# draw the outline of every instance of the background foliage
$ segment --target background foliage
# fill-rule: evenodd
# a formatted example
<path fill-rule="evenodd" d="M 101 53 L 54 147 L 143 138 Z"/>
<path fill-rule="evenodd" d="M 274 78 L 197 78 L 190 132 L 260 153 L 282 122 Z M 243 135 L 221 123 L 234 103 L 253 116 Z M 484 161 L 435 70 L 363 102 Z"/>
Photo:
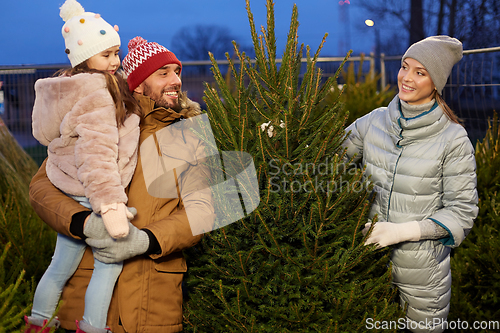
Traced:
<path fill-rule="evenodd" d="M 468 321 L 471 325 L 475 321 L 491 321 L 500 319 L 500 249 L 499 242 L 500 216 L 500 133 L 496 112 L 493 120 L 488 120 L 489 128 L 484 139 L 476 144 L 476 156 L 479 202 L 479 214 L 470 233 L 462 244 L 453 253 L 451 264 L 453 284 L 452 289 L 451 310 L 449 320 L 455 320 L 459 319 Z"/>
<path fill-rule="evenodd" d="M 21 327 L 23 323 L 22 316 L 31 309 L 31 303 L 36 284 L 50 262 L 55 244 L 55 233 L 44 223 L 40 219 L 33 210 L 29 202 L 28 189 L 31 178 L 39 168 L 31 157 L 21 148 L 0 119 L 0 249 L 4 250 L 0 262 L 0 332 L 12 332 L 14 327 Z"/>
<path fill-rule="evenodd" d="M 350 124 L 360 117 L 379 107 L 387 106 L 397 93 L 397 89 L 388 85 L 381 88 L 377 85 L 380 80 L 380 74 L 376 73 L 374 68 L 370 68 L 369 72 L 363 73 L 362 68 L 364 55 L 361 55 L 361 59 L 357 72 L 355 69 L 354 62 L 350 62 L 346 70 L 342 69 L 342 85 L 333 85 L 331 90 L 322 103 L 326 103 L 328 105 L 332 105 L 336 103 L 341 103 L 343 107 L 349 114 L 346 125 Z"/>

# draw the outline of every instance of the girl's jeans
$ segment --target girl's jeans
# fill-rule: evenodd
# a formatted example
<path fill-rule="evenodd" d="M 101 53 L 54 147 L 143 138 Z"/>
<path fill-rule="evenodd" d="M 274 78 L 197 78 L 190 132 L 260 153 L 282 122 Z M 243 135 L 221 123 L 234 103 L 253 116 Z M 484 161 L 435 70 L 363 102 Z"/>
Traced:
<path fill-rule="evenodd" d="M 32 317 L 47 319 L 51 318 L 54 313 L 63 289 L 67 281 L 75 272 L 82 258 L 87 244 L 82 240 L 75 239 L 58 233 L 55 251 L 50 264 L 39 283 L 36 289 L 34 297 L 32 312 Z M 94 270 L 85 295 L 85 307 L 83 320 L 89 324 L 97 328 L 106 328 L 107 314 L 115 283 L 122 269 L 123 262 L 112 264 L 105 264 L 94 258 Z M 73 320 L 78 320 L 81 318 L 73 318 Z"/>

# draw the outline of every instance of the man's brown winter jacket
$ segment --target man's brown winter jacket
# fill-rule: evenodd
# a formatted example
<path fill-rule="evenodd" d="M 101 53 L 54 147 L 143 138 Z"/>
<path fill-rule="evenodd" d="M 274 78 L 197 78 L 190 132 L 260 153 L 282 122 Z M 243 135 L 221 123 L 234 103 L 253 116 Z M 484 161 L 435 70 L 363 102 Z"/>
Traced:
<path fill-rule="evenodd" d="M 128 332 L 177 332 L 182 330 L 182 294 L 181 283 L 187 266 L 181 250 L 191 247 L 201 240 L 201 235 L 193 236 L 186 213 L 186 207 L 192 206 L 209 219 L 214 218 L 212 200 L 205 190 L 200 201 L 200 194 L 194 196 L 191 203 L 189 198 L 164 199 L 151 196 L 146 190 L 140 153 L 137 167 L 127 192 L 128 196 L 128 206 L 137 208 L 138 213 L 132 223 L 140 229 L 146 228 L 154 234 L 161 248 L 161 253 L 148 256 L 139 256 L 125 261 L 123 269 L 116 285 L 108 314 L 108 323 L 113 333 Z M 45 175 L 45 162 L 30 184 L 30 197 L 32 205 L 39 216 L 56 231 L 77 238 L 70 231 L 71 218 L 75 213 L 83 211 L 83 207 L 52 186 Z M 63 327 L 67 329 L 76 329 L 75 320 L 82 320 L 84 305 L 84 294 L 92 273 L 93 259 L 91 252 L 88 248 L 77 271 L 67 284 L 62 295 L 63 304 L 58 314 Z M 155 108 L 153 100 L 142 96 L 136 96 L 142 107 L 140 143 L 157 131 L 173 123 L 194 108 L 199 108 L 198 104 L 186 99 L 183 103 L 186 107 L 179 113 L 163 108 Z M 178 171 L 178 182 L 182 184 L 184 191 L 206 188 L 205 183 L 200 186 L 199 182 L 207 179 L 207 169 L 202 163 L 192 163 Z M 202 145 L 191 136 L 185 136 L 195 154 L 201 153 Z"/>

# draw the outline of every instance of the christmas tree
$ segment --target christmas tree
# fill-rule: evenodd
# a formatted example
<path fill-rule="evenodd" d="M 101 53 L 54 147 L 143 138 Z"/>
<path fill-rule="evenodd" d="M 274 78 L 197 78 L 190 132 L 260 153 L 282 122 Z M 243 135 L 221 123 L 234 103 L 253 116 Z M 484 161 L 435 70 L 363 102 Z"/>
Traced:
<path fill-rule="evenodd" d="M 491 331 L 500 329 L 500 325 L 497 320 L 500 316 L 499 294 L 500 286 L 500 247 L 498 241 L 500 226 L 500 129 L 496 112 L 492 121 L 488 121 L 489 127 L 482 142 L 476 144 L 476 157 L 479 203 L 479 214 L 470 233 L 462 244 L 454 251 L 451 262 L 452 276 L 452 296 L 449 320 L 459 320 L 466 321 L 472 325 L 473 321 L 482 321 L 486 323 L 496 319 L 496 328 L 491 327 Z"/>
<path fill-rule="evenodd" d="M 23 317 L 30 309 L 36 283 L 41 277 L 50 262 L 55 244 L 56 233 L 40 220 L 29 203 L 29 184 L 38 167 L 34 161 L 20 146 L 0 118 L 0 248 L 5 249 L 0 259 L 0 305 L 0 332 L 13 332 L 15 327 L 20 329 L 24 324 Z"/>
<path fill-rule="evenodd" d="M 10 243 L 5 245 L 3 252 L 0 256 L 0 304 L 2 304 L 0 307 L 0 333 L 9 332 L 13 332 L 29 309 L 26 306 L 23 310 L 19 304 L 19 298 L 23 298 L 22 294 L 26 293 L 25 287 L 22 283 L 25 272 L 23 269 L 20 273 L 17 269 L 15 274 L 19 274 L 15 280 L 11 282 L 7 281 L 6 275 L 12 275 L 12 272 L 6 272 L 5 269 L 4 262 L 8 251 L 11 245 Z"/>
<path fill-rule="evenodd" d="M 23 149 L 8 130 L 0 118 L 0 246 L 4 247 L 7 243 L 11 243 L 11 248 L 6 257 L 5 264 L 8 272 L 10 267 L 23 267 L 26 271 L 26 277 L 34 277 L 37 281 L 42 275 L 50 261 L 55 244 L 56 233 L 41 220 L 34 211 L 29 202 L 29 185 L 32 177 L 39 168 L 34 161 Z"/>
<path fill-rule="evenodd" d="M 370 186 L 363 178 L 360 168 L 347 168 L 343 162 L 344 123 L 347 117 L 337 100 L 329 104 L 324 102 L 338 76 L 324 80 L 316 64 L 324 39 L 316 53 L 312 57 L 308 46 L 305 51 L 306 67 L 302 72 L 303 47 L 298 44 L 298 12 L 294 5 L 287 42 L 281 62 L 277 63 L 273 5 L 271 0 L 267 0 L 267 29 L 262 27 L 262 35 L 257 35 L 248 0 L 247 8 L 256 58 L 252 61 L 234 45 L 237 60 L 233 62 L 227 54 L 231 80 L 227 80 L 212 56 L 213 72 L 218 87 L 206 86 L 205 97 L 211 126 L 220 150 L 247 152 L 253 157 L 260 189 L 260 204 L 250 215 L 239 221 L 206 234 L 201 243 L 187 252 L 189 271 L 186 279 L 185 326 L 187 331 L 198 332 L 356 332 L 371 328 L 381 328 L 380 321 L 397 321 L 403 314 L 395 301 L 396 291 L 390 284 L 391 275 L 387 251 L 377 251 L 363 245 L 363 237 L 360 231 L 364 226 L 370 206 Z M 397 331 L 396 327 L 384 327 L 384 331 Z"/>

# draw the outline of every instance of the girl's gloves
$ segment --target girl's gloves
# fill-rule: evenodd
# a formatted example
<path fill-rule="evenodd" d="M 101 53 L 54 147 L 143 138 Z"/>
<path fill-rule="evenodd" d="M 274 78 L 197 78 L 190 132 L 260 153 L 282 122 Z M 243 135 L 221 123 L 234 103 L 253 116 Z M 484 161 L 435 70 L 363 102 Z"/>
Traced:
<path fill-rule="evenodd" d="M 110 237 L 110 236 L 104 225 L 102 217 L 99 214 L 91 213 L 87 219 L 84 225 L 83 233 L 86 238 L 101 239 Z M 127 216 L 130 216 L 129 221 L 133 219 L 137 214 L 137 210 L 133 207 L 129 207 Z"/>
<path fill-rule="evenodd" d="M 387 246 L 396 244 L 407 241 L 419 241 L 421 237 L 421 231 L 418 221 L 413 221 L 402 223 L 382 222 L 377 222 L 374 226 L 372 232 L 366 240 L 364 245 L 377 244 L 377 248 L 379 249 Z M 371 227 L 372 223 L 366 223 L 364 228 L 362 231 L 364 237 L 366 235 Z"/>
<path fill-rule="evenodd" d="M 123 203 L 112 203 L 110 204 L 101 204 L 101 215 L 105 226 L 110 236 L 117 239 L 127 236 L 129 232 L 129 220 L 135 217 L 128 211 L 127 206 Z"/>

